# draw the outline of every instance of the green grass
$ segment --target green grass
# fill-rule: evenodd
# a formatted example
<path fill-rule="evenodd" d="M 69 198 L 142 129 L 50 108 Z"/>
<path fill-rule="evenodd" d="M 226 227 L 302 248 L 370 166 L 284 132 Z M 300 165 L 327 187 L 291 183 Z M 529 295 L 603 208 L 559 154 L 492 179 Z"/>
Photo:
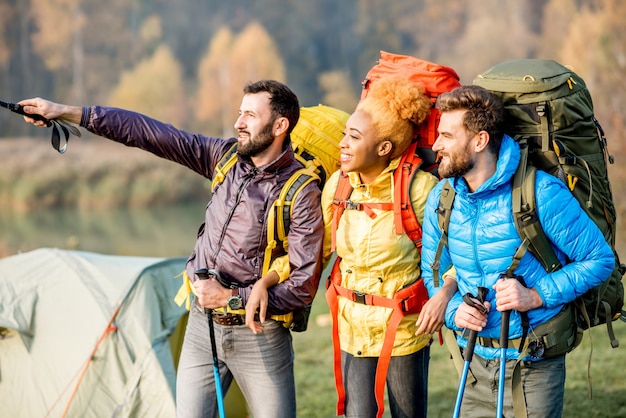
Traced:
<path fill-rule="evenodd" d="M 589 336 L 587 332 L 581 345 L 567 356 L 567 376 L 563 417 L 626 417 L 626 323 L 618 321 L 613 323 L 616 334 L 623 346 L 611 349 L 605 327 L 601 326 L 592 329 L 593 348 L 591 366 L 593 399 L 589 401 L 587 390 L 587 364 L 590 352 Z M 336 396 L 334 386 L 332 359 L 331 329 L 330 324 L 324 325 L 317 324 L 319 318 L 329 314 L 322 287 L 315 299 L 307 331 L 303 333 L 294 333 L 294 341 L 297 397 L 299 418 L 335 417 Z M 441 347 L 436 340 L 431 349 L 431 360 L 429 368 L 429 401 L 428 408 L 430 417 L 452 417 L 459 379 L 445 344 Z M 387 406 L 384 417 L 390 417 Z"/>

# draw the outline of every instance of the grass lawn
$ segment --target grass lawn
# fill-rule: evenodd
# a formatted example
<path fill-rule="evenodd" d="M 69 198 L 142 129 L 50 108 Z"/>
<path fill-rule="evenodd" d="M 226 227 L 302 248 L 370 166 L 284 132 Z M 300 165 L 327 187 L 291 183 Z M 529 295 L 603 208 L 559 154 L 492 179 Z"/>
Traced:
<path fill-rule="evenodd" d="M 590 353 L 589 333 L 586 333 L 581 345 L 567 357 L 567 375 L 565 399 L 564 417 L 626 417 L 626 380 L 625 376 L 626 356 L 626 323 L 619 321 L 612 323 L 622 347 L 611 349 L 605 327 L 599 326 L 592 330 L 593 349 L 591 367 L 593 399 L 588 400 L 587 383 L 587 364 Z M 301 333 L 293 333 L 296 358 L 296 380 L 298 411 L 298 418 L 334 417 L 336 398 L 334 384 L 332 360 L 331 327 L 327 319 L 328 309 L 324 296 L 324 289 L 321 288 L 315 300 L 307 332 Z M 432 345 L 429 379 L 429 417 L 451 417 L 453 412 L 459 378 L 451 360 L 446 345 L 441 346 L 436 342 Z M 384 417 L 389 417 L 388 408 L 386 408 Z"/>

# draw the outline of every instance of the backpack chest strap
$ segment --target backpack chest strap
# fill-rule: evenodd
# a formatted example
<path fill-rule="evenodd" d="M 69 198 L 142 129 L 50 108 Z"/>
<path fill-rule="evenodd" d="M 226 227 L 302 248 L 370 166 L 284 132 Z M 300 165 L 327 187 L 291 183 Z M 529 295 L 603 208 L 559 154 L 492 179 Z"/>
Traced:
<path fill-rule="evenodd" d="M 394 209 L 393 203 L 389 202 L 372 202 L 360 203 L 354 202 L 350 200 L 343 200 L 335 199 L 333 204 L 337 206 L 342 207 L 342 210 L 357 210 L 365 212 L 371 219 L 375 219 L 377 215 L 372 209 L 385 210 L 390 210 Z"/>

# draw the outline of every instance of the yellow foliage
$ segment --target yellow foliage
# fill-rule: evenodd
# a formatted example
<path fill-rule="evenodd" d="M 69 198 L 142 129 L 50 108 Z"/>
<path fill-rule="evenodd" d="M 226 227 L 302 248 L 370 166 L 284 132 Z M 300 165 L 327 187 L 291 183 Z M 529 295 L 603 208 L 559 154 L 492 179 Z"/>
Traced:
<path fill-rule="evenodd" d="M 194 107 L 196 118 L 201 122 L 220 121 L 224 119 L 221 116 L 225 104 L 229 103 L 230 75 L 229 55 L 233 41 L 233 34 L 228 28 L 222 27 L 215 35 L 212 39 L 206 54 L 199 64 L 198 75 L 199 84 Z"/>
<path fill-rule="evenodd" d="M 86 19 L 80 8 L 81 0 L 49 0 L 37 2 L 37 6 L 31 9 L 38 30 L 32 34 L 33 46 L 43 59 L 48 69 L 53 70 L 59 70 L 71 66 L 72 62 L 66 58 L 71 55 L 71 51 L 74 36 L 81 31 L 84 26 Z"/>
<path fill-rule="evenodd" d="M 185 93 L 181 67 L 169 48 L 162 44 L 156 50 L 152 56 L 138 64 L 134 69 L 124 72 L 118 85 L 111 94 L 108 101 L 110 105 L 134 110 L 163 121 L 179 126 L 183 125 L 187 120 Z"/>
<path fill-rule="evenodd" d="M 216 129 L 215 135 L 228 136 L 232 134 L 232 126 L 235 121 L 243 92 L 243 86 L 248 82 L 263 79 L 274 79 L 285 82 L 286 74 L 286 68 L 274 42 L 264 27 L 256 22 L 252 22 L 239 35 L 235 36 L 226 28 L 220 29 L 212 40 L 207 52 L 199 66 L 199 85 L 195 105 L 195 115 L 205 128 Z"/>
<path fill-rule="evenodd" d="M 351 86 L 355 83 L 351 82 L 349 75 L 346 71 L 329 71 L 321 74 L 318 78 L 318 83 L 323 93 L 322 99 L 322 103 L 345 111 L 351 113 L 355 108 L 358 101 L 358 98 Z"/>

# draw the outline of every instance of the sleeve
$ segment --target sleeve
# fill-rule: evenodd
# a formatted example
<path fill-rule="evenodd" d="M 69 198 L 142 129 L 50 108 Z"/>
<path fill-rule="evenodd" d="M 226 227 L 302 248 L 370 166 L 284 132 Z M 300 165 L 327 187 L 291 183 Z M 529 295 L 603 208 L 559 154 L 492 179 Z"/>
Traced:
<path fill-rule="evenodd" d="M 327 182 L 321 197 L 323 223 L 324 227 L 323 250 L 323 268 L 326 268 L 329 261 L 332 255 L 331 246 L 331 232 L 332 210 L 332 203 L 334 195 L 334 191 L 337 187 L 336 176 L 331 178 Z M 278 274 L 280 279 L 279 283 L 281 283 L 289 277 L 290 273 L 289 255 L 287 255 L 274 259 L 269 269 L 270 271 L 274 271 Z"/>
<path fill-rule="evenodd" d="M 433 269 L 433 264 L 442 233 L 438 224 L 438 216 L 436 210 L 438 208 L 443 182 L 441 182 L 429 193 L 424 212 L 421 267 L 423 279 L 428 292 L 431 297 L 441 289 L 434 286 Z M 456 271 L 453 267 L 447 245 L 442 252 L 439 260 L 440 266 L 439 271 L 440 275 L 444 276 L 441 280 L 445 280 L 445 276 L 449 275 L 449 279 L 456 278 Z M 458 307 L 462 301 L 461 295 L 458 291 L 448 303 L 446 311 L 446 324 L 448 328 L 454 329 L 454 316 Z"/>
<path fill-rule="evenodd" d="M 274 271 L 278 274 L 279 278 L 279 283 L 281 283 L 288 279 L 291 272 L 289 263 L 289 259 L 288 254 L 277 258 L 273 260 L 270 266 L 269 271 Z"/>
<path fill-rule="evenodd" d="M 536 184 L 536 200 L 539 219 L 547 237 L 554 246 L 564 265 L 562 269 L 545 275 L 534 283 L 526 283 L 531 287 L 535 287 L 542 299 L 546 308 L 554 307 L 573 300 L 590 289 L 600 284 L 608 278 L 614 266 L 615 260 L 612 250 L 598 227 L 582 208 L 573 195 L 559 179 L 538 170 Z M 566 258 L 569 262 L 565 263 Z"/>
<path fill-rule="evenodd" d="M 95 134 L 125 145 L 142 149 L 162 158 L 181 164 L 207 178 L 212 178 L 215 165 L 237 139 L 226 140 L 189 133 L 139 113 L 111 107 L 92 106 L 83 110 L 81 126 Z"/>

